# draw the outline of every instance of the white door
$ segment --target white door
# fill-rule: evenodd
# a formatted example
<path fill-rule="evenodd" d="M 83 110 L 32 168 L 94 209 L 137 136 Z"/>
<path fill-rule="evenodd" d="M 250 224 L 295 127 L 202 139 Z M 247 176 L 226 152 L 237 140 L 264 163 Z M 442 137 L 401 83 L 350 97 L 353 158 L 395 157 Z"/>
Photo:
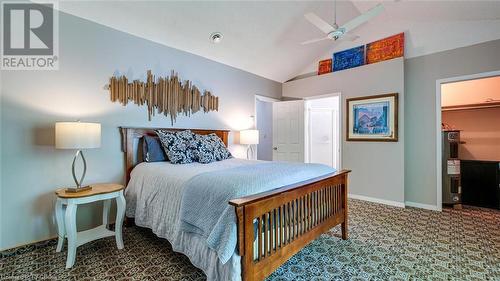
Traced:
<path fill-rule="evenodd" d="M 277 102 L 273 103 L 273 161 L 281 161 L 304 162 L 304 101 L 295 101 Z"/>
<path fill-rule="evenodd" d="M 308 125 L 309 129 L 308 134 L 308 162 L 325 164 L 339 170 L 339 152 L 337 119 L 338 117 L 338 111 L 334 109 L 322 108 L 310 108 L 308 111 Z"/>

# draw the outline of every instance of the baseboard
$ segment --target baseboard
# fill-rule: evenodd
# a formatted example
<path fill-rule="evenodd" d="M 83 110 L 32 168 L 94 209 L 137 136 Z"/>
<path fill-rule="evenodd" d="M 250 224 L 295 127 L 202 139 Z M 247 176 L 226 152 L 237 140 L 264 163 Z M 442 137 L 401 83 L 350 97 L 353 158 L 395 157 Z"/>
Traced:
<path fill-rule="evenodd" d="M 43 242 L 50 240 L 56 239 L 58 238 L 57 234 L 56 236 L 50 236 L 47 238 L 45 238 L 37 240 L 32 240 L 34 241 L 20 243 L 13 246 L 10 246 L 6 248 L 2 248 L 1 247 L 0 252 L 4 252 L 14 250 L 14 249 L 26 246 Z"/>
<path fill-rule="evenodd" d="M 2 249 L 0 249 L 0 252 L 10 251 L 14 249 L 26 246 L 43 242 L 50 240 L 57 239 L 58 237 L 58 235 L 54 235 L 56 236 L 50 236 L 47 238 L 45 238 L 28 242 L 25 242 L 17 244 L 13 246 L 10 246 L 6 248 Z M 113 221 L 114 222 L 109 222 L 108 225 L 110 227 L 114 227 L 115 222 Z M 82 231 L 81 229 L 80 231 Z"/>
<path fill-rule="evenodd" d="M 418 208 L 430 210 L 437 211 L 441 211 L 441 209 L 440 209 L 435 205 L 424 204 L 415 202 L 405 201 L 406 206 Z"/>
<path fill-rule="evenodd" d="M 382 199 L 371 197 L 353 194 L 348 194 L 348 197 L 353 199 L 357 199 L 370 202 L 376 203 L 393 206 L 401 208 L 405 208 L 405 203 L 401 202 L 394 201 Z"/>

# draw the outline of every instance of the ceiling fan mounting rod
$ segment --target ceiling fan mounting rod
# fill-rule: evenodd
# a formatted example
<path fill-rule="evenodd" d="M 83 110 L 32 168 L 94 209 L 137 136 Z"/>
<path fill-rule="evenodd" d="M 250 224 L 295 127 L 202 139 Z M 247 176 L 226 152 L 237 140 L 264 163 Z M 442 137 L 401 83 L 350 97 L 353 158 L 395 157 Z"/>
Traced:
<path fill-rule="evenodd" d="M 334 23 L 333 21 L 333 26 L 336 30 L 338 27 L 338 26 L 336 22 L 336 14 L 337 10 L 336 3 L 338 1 L 334 0 L 333 0 L 334 4 L 334 13 L 333 17 Z"/>

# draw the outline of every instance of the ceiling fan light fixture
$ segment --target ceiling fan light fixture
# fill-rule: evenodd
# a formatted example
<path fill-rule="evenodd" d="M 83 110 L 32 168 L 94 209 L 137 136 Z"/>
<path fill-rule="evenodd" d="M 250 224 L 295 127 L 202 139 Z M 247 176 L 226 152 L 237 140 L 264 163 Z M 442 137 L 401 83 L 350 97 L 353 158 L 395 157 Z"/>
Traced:
<path fill-rule="evenodd" d="M 223 38 L 223 34 L 219 32 L 215 32 L 210 35 L 210 39 L 212 43 L 217 44 L 221 42 Z"/>
<path fill-rule="evenodd" d="M 339 28 L 333 31 L 328 34 L 327 33 L 327 37 L 331 39 L 336 40 L 343 36 L 345 32 L 345 29 L 341 28 Z"/>

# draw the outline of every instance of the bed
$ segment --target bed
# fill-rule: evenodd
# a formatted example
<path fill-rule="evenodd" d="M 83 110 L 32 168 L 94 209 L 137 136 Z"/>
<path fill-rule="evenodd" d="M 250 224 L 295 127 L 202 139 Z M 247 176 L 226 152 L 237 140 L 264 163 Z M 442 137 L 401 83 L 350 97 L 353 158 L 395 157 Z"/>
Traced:
<path fill-rule="evenodd" d="M 265 167 L 270 164 L 234 158 L 208 164 L 196 163 L 177 165 L 166 162 L 150 163 L 142 162 L 140 139 L 145 135 L 155 135 L 156 128 L 139 128 L 121 127 L 122 149 L 125 155 L 125 174 L 127 185 L 125 192 L 127 200 L 127 222 L 151 229 L 158 236 L 166 239 L 172 244 L 173 250 L 185 254 L 195 266 L 203 270 L 209 280 L 262 280 L 310 242 L 336 225 L 341 225 L 342 239 L 347 239 L 347 189 L 348 169 L 298 181 L 264 192 L 230 199 L 225 207 L 229 208 L 234 216 L 235 231 L 230 236 L 234 236 L 235 246 L 230 255 L 222 262 L 220 253 L 207 245 L 205 238 L 195 233 L 183 231 L 178 220 L 179 213 L 187 208 L 181 203 L 186 184 L 192 182 L 192 179 L 209 174 L 218 175 L 236 171 L 241 167 Z M 194 133 L 201 134 L 216 133 L 227 147 L 229 130 L 203 130 L 191 129 Z M 208 210 L 201 208 L 193 211 L 202 214 Z M 167 130 L 182 130 L 168 128 Z"/>

